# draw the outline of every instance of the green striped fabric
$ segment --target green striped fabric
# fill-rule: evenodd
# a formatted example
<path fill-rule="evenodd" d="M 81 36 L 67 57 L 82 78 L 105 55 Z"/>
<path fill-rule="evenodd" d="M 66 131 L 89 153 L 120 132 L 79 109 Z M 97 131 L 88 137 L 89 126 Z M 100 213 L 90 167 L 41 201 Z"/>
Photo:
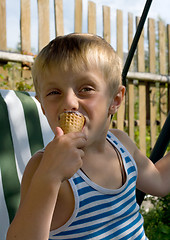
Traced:
<path fill-rule="evenodd" d="M 15 215 L 16 211 L 18 207 L 20 196 L 20 184 L 25 167 L 28 161 L 35 152 L 47 145 L 49 141 L 53 138 L 53 134 L 48 124 L 46 119 L 41 110 L 40 104 L 38 102 L 35 98 L 33 93 L 19 92 L 11 90 L 0 90 L 0 239 L 6 239 L 6 234 L 8 227 Z"/>

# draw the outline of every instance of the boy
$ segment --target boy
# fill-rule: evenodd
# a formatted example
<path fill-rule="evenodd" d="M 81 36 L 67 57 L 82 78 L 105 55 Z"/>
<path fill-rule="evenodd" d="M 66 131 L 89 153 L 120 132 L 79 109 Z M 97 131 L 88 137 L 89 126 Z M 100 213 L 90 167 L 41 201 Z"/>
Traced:
<path fill-rule="evenodd" d="M 66 36 L 58 37 L 49 43 L 40 53 L 35 61 L 32 71 L 37 97 L 54 133 L 55 137 L 45 148 L 34 155 L 27 165 L 23 178 L 21 188 L 21 203 L 15 218 L 8 231 L 7 240 L 32 239 L 38 240 L 59 239 L 147 239 L 143 229 L 143 219 L 139 212 L 139 207 L 136 202 L 135 193 L 136 185 L 140 190 L 153 195 L 164 196 L 170 192 L 170 152 L 155 165 L 138 150 L 135 145 L 126 134 L 119 130 L 114 129 L 109 131 L 111 116 L 117 112 L 125 93 L 125 88 L 121 82 L 121 67 L 120 60 L 110 45 L 102 38 L 89 34 L 70 34 Z M 60 114 L 67 111 L 78 112 L 85 116 L 85 124 L 82 131 L 64 134 L 59 124 Z"/>

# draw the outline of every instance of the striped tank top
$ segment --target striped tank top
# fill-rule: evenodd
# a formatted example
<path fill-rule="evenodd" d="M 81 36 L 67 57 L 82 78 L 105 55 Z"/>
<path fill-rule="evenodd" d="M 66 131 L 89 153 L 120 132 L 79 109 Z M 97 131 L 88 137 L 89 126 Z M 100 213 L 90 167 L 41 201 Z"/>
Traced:
<path fill-rule="evenodd" d="M 126 180 L 124 184 L 121 188 L 113 190 L 114 189 L 107 189 L 100 186 L 91 181 L 81 170 L 78 170 L 69 181 L 73 191 L 75 200 L 75 207 L 71 218 L 61 227 L 50 232 L 49 240 L 53 239 L 58 240 L 70 239 L 74 240 L 83 239 L 81 240 L 90 239 L 97 240 L 102 239 L 109 240 L 113 239 L 118 240 L 126 240 L 130 239 L 141 240 L 147 240 L 143 227 L 143 218 L 139 212 L 139 207 L 136 201 L 136 195 L 135 195 L 137 175 L 137 169 L 136 164 L 132 157 L 120 142 L 112 133 L 108 132 L 107 139 L 113 146 L 117 148 L 121 155 L 126 175 Z"/>

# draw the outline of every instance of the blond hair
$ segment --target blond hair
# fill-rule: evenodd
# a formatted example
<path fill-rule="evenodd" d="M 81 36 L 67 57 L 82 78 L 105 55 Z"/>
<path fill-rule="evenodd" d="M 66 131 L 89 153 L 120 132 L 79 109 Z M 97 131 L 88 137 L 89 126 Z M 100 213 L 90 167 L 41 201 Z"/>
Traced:
<path fill-rule="evenodd" d="M 103 74 L 105 81 L 107 81 L 108 85 L 111 90 L 111 94 L 116 94 L 118 88 L 121 83 L 121 63 L 120 59 L 110 44 L 100 37 L 92 34 L 81 34 L 73 33 L 63 36 L 58 36 L 42 49 L 36 58 L 32 68 L 32 75 L 36 93 L 39 95 L 39 91 L 40 77 L 47 71 L 49 67 L 54 66 L 63 71 L 67 71 L 69 68 L 73 71 L 80 71 L 91 68 L 96 68 Z"/>

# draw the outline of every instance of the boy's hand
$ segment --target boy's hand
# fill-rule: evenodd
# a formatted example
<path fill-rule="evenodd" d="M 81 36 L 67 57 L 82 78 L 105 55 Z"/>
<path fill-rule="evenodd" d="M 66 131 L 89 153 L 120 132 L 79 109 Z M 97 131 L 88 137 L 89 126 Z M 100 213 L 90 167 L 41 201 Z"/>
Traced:
<path fill-rule="evenodd" d="M 48 144 L 43 155 L 40 166 L 39 165 L 40 170 L 44 172 L 43 174 L 46 174 L 46 177 L 55 182 L 58 181 L 63 181 L 66 179 L 68 179 L 73 176 L 76 171 L 81 167 L 83 162 L 82 159 L 84 155 L 84 150 L 82 149 L 86 146 L 86 142 L 87 140 L 85 134 L 81 132 L 64 134 L 61 128 L 57 127 L 56 130 L 55 138 Z"/>

